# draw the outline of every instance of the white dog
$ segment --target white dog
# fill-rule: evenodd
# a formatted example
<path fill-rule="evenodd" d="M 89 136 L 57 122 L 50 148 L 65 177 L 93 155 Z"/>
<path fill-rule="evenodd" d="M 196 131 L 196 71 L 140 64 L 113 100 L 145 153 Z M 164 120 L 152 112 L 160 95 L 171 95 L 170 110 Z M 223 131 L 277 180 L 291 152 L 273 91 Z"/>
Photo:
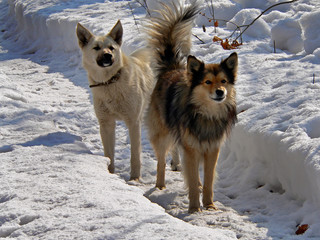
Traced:
<path fill-rule="evenodd" d="M 141 164 L 140 160 L 141 146 L 141 122 L 146 104 L 153 88 L 153 74 L 150 66 L 149 57 L 150 55 L 146 49 L 142 49 L 135 52 L 128 56 L 122 53 L 120 47 L 122 42 L 123 30 L 120 19 L 106 36 L 96 36 L 79 23 L 76 30 L 79 44 L 83 54 L 83 65 L 87 72 L 90 86 L 93 95 L 94 109 L 100 125 L 100 132 L 104 149 L 104 155 L 112 160 L 109 166 L 109 171 L 114 174 L 114 162 L 115 132 L 116 120 L 120 120 L 124 121 L 129 130 L 131 145 L 131 180 L 138 180 L 140 176 L 140 172 Z"/>

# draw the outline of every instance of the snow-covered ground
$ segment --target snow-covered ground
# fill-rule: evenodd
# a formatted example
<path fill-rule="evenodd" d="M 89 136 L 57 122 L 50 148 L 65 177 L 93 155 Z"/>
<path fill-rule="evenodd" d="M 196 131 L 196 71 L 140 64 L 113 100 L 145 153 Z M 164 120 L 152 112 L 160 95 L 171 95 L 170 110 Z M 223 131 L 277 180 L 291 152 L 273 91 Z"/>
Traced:
<path fill-rule="evenodd" d="M 129 53 L 144 44 L 141 24 L 147 12 L 137 1 L 85 0 L 0 0 L 0 205 L 0 236 L 15 239 L 244 239 L 320 239 L 320 9 L 319 0 L 300 0 L 271 9 L 254 23 L 243 35 L 244 44 L 237 50 L 239 57 L 239 72 L 237 86 L 239 120 L 223 149 L 218 164 L 218 178 L 215 188 L 215 200 L 220 211 L 206 211 L 191 215 L 187 213 L 188 203 L 187 192 L 180 172 L 172 172 L 168 163 L 166 179 L 168 188 L 162 191 L 155 189 L 156 163 L 145 129 L 143 130 L 142 177 L 141 183 L 129 181 L 129 171 L 130 145 L 127 130 L 121 121 L 117 126 L 116 161 L 116 174 L 109 174 L 107 170 L 108 159 L 104 158 L 97 121 L 93 109 L 91 96 L 75 34 L 76 23 L 80 22 L 97 34 L 106 34 L 117 20 L 121 19 L 124 29 L 124 52 Z M 234 24 L 220 22 L 217 32 L 207 18 L 199 15 L 193 31 L 204 43 L 193 37 L 192 53 L 206 62 L 216 62 L 229 55 L 230 51 L 223 50 L 219 44 L 212 41 L 213 36 L 226 37 L 233 31 Z M 270 5 L 281 2 L 277 0 L 214 0 L 215 18 L 229 20 L 239 25 L 248 23 Z M 308 224 L 308 230 L 302 235 L 295 235 L 298 225 Z M 150 8 L 157 7 L 156 0 L 146 0 Z M 209 7 L 204 0 L 203 11 L 210 17 Z M 274 40 L 277 48 L 273 54 Z M 206 33 L 202 29 L 202 25 L 206 25 Z"/>

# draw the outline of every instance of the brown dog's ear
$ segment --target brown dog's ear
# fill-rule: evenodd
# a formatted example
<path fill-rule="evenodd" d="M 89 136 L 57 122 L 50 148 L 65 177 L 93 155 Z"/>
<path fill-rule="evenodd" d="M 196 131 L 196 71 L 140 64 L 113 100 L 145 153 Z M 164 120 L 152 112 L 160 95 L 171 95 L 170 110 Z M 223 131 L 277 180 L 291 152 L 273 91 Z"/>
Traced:
<path fill-rule="evenodd" d="M 93 34 L 87 29 L 79 23 L 78 22 L 76 29 L 76 33 L 78 38 L 78 42 L 80 47 L 81 48 L 85 47 L 89 42 L 90 40 L 93 36 Z"/>
<path fill-rule="evenodd" d="M 193 73 L 198 72 L 204 68 L 204 64 L 203 62 L 199 60 L 195 57 L 191 55 L 189 55 L 187 61 L 187 69 L 188 73 Z"/>
<path fill-rule="evenodd" d="M 237 53 L 234 52 L 226 59 L 222 61 L 220 66 L 223 68 L 228 77 L 229 83 L 234 84 L 236 81 L 237 72 L 238 64 L 238 58 Z"/>
<path fill-rule="evenodd" d="M 238 57 L 236 52 L 233 53 L 227 58 L 221 62 L 221 66 L 225 69 L 232 72 L 234 75 L 237 71 L 238 63 Z"/>
<path fill-rule="evenodd" d="M 121 20 L 118 20 L 114 27 L 112 29 L 109 33 L 108 35 L 120 46 L 122 43 L 123 30 L 122 25 L 120 21 Z"/>

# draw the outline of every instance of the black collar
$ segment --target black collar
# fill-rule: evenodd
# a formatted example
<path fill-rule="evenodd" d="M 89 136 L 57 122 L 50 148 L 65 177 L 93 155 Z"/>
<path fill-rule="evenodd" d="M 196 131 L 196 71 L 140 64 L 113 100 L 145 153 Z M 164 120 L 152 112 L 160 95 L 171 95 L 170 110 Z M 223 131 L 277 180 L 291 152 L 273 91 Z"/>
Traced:
<path fill-rule="evenodd" d="M 111 84 L 117 82 L 119 80 L 121 73 L 121 68 L 119 71 L 106 82 L 94 84 L 93 85 L 89 85 L 90 88 L 101 86 L 103 86 Z"/>

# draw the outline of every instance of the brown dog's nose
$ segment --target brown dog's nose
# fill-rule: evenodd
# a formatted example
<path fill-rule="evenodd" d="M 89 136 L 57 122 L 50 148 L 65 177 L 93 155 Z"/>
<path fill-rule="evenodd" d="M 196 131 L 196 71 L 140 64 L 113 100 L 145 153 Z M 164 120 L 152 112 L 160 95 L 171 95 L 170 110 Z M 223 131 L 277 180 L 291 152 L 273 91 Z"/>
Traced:
<path fill-rule="evenodd" d="M 218 97 L 222 97 L 224 95 L 224 91 L 219 89 L 217 91 L 216 89 L 216 94 Z"/>

